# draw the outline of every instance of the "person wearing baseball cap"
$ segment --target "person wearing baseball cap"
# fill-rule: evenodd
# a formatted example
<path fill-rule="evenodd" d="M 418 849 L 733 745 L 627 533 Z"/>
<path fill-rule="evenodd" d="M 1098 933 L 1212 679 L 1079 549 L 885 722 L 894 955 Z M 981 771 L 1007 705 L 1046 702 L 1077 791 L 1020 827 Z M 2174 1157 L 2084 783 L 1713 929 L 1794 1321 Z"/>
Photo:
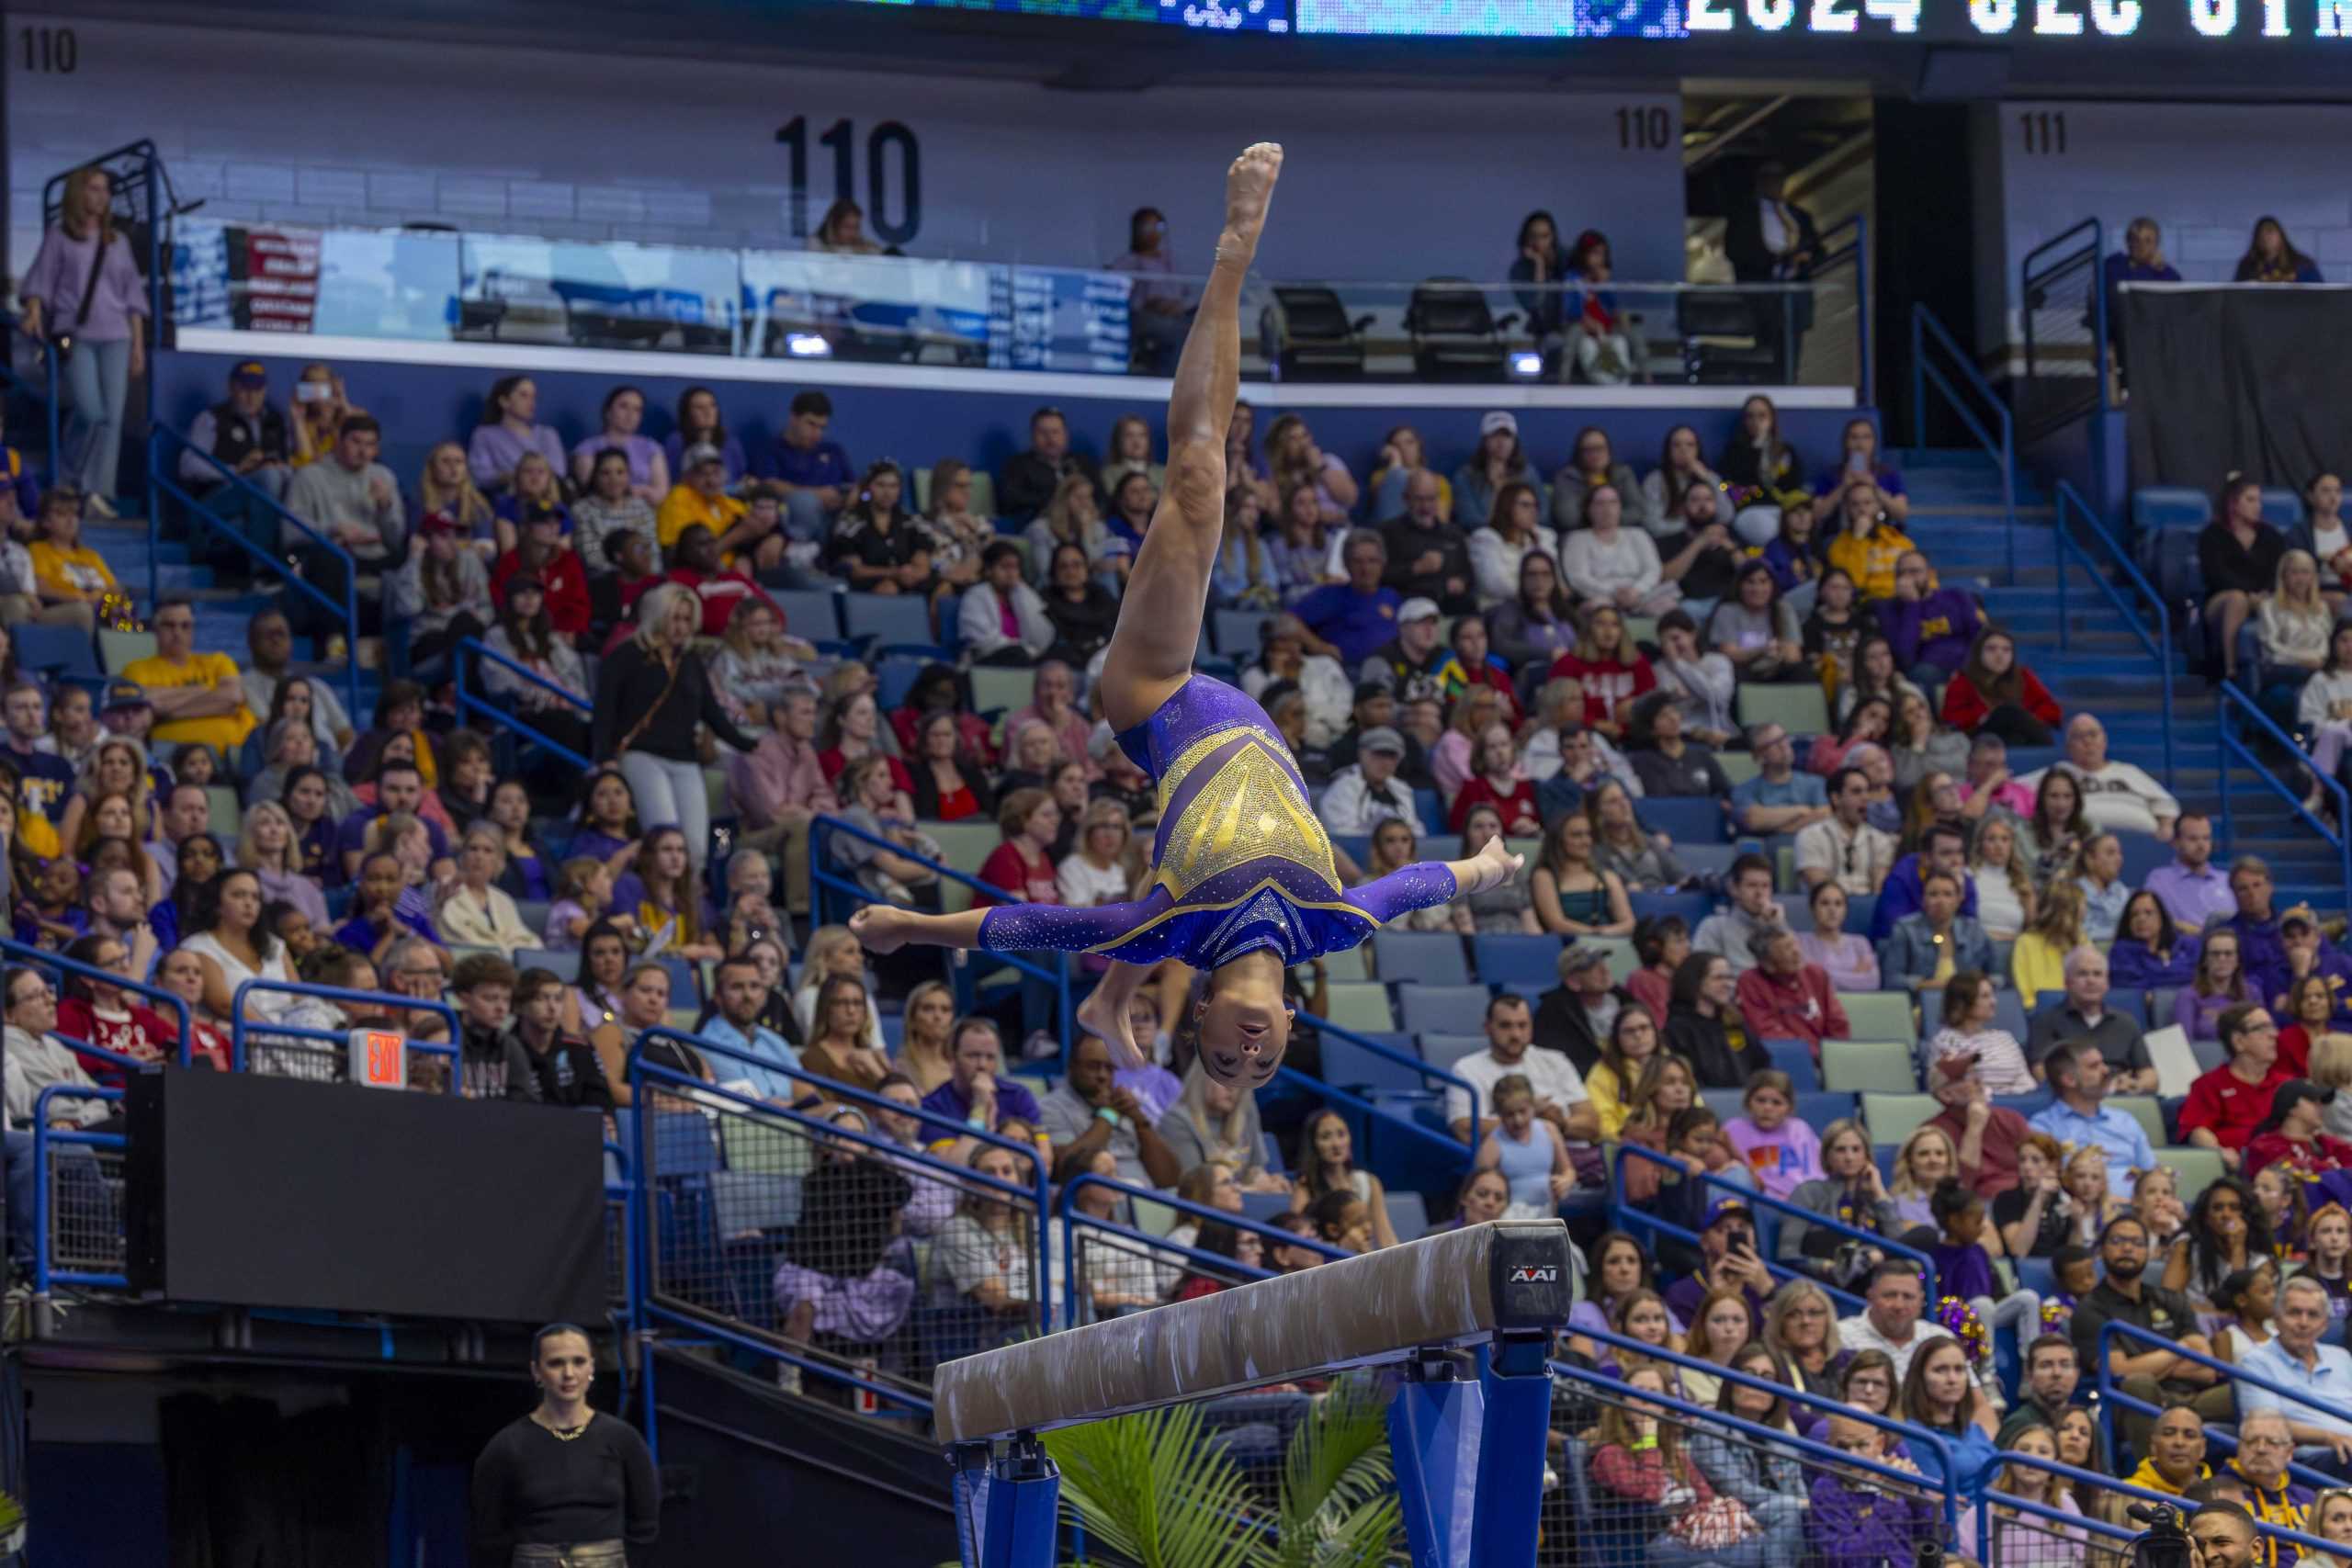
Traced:
<path fill-rule="evenodd" d="M 2298 1179 L 2317 1184 L 2313 1205 L 2329 1201 L 2352 1206 L 2352 1143 L 2322 1131 L 2328 1110 L 2336 1100 L 2338 1090 L 2306 1078 L 2291 1078 L 2278 1085 L 2271 1097 L 2269 1110 L 2245 1145 L 2242 1175 L 2249 1183 L 2265 1167 L 2283 1163 Z"/>
<path fill-rule="evenodd" d="M 268 404 L 268 374 L 261 361 L 249 359 L 236 363 L 228 374 L 226 397 L 203 411 L 191 423 L 177 461 L 177 478 L 183 486 L 263 549 L 275 550 L 278 515 L 248 491 L 231 483 L 231 474 L 242 479 L 273 502 L 283 500 L 291 474 L 291 434 L 284 413 Z M 233 549 L 204 540 L 198 548 L 218 555 Z"/>
<path fill-rule="evenodd" d="M 656 540 L 666 560 L 682 533 L 696 525 L 706 527 L 720 546 L 723 565 L 733 566 L 731 552 L 737 546 L 755 542 L 758 531 L 749 522 L 749 505 L 728 492 L 726 458 L 721 448 L 707 441 L 684 446 L 673 487 L 656 514 Z"/>
<path fill-rule="evenodd" d="M 1498 410 L 1486 412 L 1479 423 L 1479 446 L 1472 457 L 1459 468 L 1453 476 L 1453 516 L 1473 528 L 1492 518 L 1498 499 L 1506 485 L 1523 484 L 1534 491 L 1541 502 L 1542 478 L 1522 449 L 1517 418 L 1510 412 Z"/>
<path fill-rule="evenodd" d="M 1358 762 L 1337 772 L 1323 798 L 1319 814 L 1329 831 L 1342 834 L 1373 833 L 1381 823 L 1393 819 L 1403 822 L 1418 840 L 1425 830 L 1415 811 L 1413 794 L 1396 775 L 1406 754 L 1406 741 L 1399 732 L 1387 725 L 1367 729 L 1357 741 Z"/>
<path fill-rule="evenodd" d="M 1453 657 L 1442 639 L 1439 605 L 1428 596 L 1407 598 L 1397 610 L 1396 634 L 1364 660 L 1358 673 L 1363 681 L 1385 682 L 1400 702 L 1443 695 L 1443 676 Z"/>
<path fill-rule="evenodd" d="M 2352 1032 L 2352 958 L 2325 941 L 2315 915 L 2307 905 L 2298 904 L 2280 916 L 2279 931 L 2284 958 L 2285 983 L 2283 991 L 2269 1001 L 2278 1016 L 2291 1021 L 2301 1019 L 2294 1003 L 2295 990 L 2305 977 L 2316 974 L 2326 982 L 2333 1005 L 2326 1026 L 2331 1031 Z M 2297 1049 L 2282 1049 L 2280 1063 L 2301 1077 L 2305 1069 L 2307 1047 L 2299 1040 Z"/>

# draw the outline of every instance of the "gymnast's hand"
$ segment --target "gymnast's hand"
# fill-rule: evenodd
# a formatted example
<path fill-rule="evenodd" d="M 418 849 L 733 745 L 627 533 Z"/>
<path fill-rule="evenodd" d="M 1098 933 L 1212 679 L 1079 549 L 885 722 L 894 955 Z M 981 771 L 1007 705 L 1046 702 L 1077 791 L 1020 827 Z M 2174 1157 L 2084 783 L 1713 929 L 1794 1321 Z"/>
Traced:
<path fill-rule="evenodd" d="M 1477 855 L 1464 862 L 1455 863 L 1462 893 L 1467 895 L 1482 893 L 1502 886 L 1515 876 L 1524 863 L 1524 855 L 1509 852 L 1505 840 L 1498 836 L 1487 840 Z M 1466 878 L 1460 874 L 1464 867 L 1470 872 Z"/>
<path fill-rule="evenodd" d="M 885 955 L 897 952 L 909 939 L 911 933 L 907 912 L 887 904 L 869 904 L 854 912 L 848 923 L 850 930 L 864 948 L 878 955 Z"/>

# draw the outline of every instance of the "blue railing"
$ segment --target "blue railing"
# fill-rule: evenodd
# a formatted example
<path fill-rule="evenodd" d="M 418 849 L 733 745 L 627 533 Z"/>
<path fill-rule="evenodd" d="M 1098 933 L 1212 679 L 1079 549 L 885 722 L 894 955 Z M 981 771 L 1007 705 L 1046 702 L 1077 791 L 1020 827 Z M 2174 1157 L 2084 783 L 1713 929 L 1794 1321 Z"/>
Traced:
<path fill-rule="evenodd" d="M 1815 283 L 1849 262 L 1856 269 L 1857 400 L 1863 408 L 1875 404 L 1875 372 L 1871 351 L 1872 303 L 1870 286 L 1869 227 L 1863 215 L 1857 213 L 1818 236 L 1826 255 L 1811 269 L 1807 281 Z M 1850 229 L 1853 236 L 1851 242 L 1839 249 L 1829 251 L 1830 243 Z M 1793 363 L 1786 368 L 1791 380 L 1795 381 L 1799 367 Z"/>
<path fill-rule="evenodd" d="M 2034 1456 L 2005 1451 L 1994 1456 L 1998 1466 L 2014 1464 L 2041 1471 L 2061 1478 L 2137 1501 L 2167 1506 L 2191 1515 L 2199 1506 L 2180 1496 L 2142 1488 L 2125 1480 Z M 2273 1542 L 2291 1544 L 2305 1551 L 2341 1551 L 2340 1543 L 2256 1519 L 2257 1535 Z M 1991 1494 L 1988 1500 L 2004 1506 L 2033 1507 L 2008 1495 Z M 2064 1514 L 2064 1522 L 2113 1530 L 2115 1527 L 2102 1527 L 2098 1521 Z M 2340 1485 L 2333 1477 L 2321 1477 L 2320 1484 L 2330 1487 Z M 2277 1561 L 2257 1551 L 2254 1562 Z M 2115 1533 L 2130 1538 L 2138 1532 L 2115 1529 Z M 2035 1517 L 2049 1517 L 2037 1510 Z"/>
<path fill-rule="evenodd" d="M 2295 816 L 2336 852 L 2339 863 L 2337 886 L 2352 898 L 2352 794 L 2339 779 L 2312 771 L 2321 788 L 2335 799 L 2335 822 L 2324 821 L 2304 807 L 2302 794 L 2279 778 L 2231 727 L 2233 713 L 2249 720 L 2261 734 L 2293 756 L 2304 756 L 2301 747 L 2234 683 L 2218 682 L 2217 745 L 2220 837 L 2225 846 L 2233 842 L 2232 766 L 2233 759 L 2252 771 L 2259 784 L 2288 803 Z"/>
<path fill-rule="evenodd" d="M 1478 1129 L 1487 1097 L 1478 1087 L 1445 1068 L 1430 1064 L 1422 1057 L 1303 1010 L 1295 1015 L 1295 1024 L 1308 1026 L 1320 1034 L 1342 1040 L 1361 1050 L 1412 1070 L 1443 1087 L 1462 1090 L 1471 1105 L 1470 1132 L 1466 1141 L 1453 1137 L 1449 1128 L 1443 1134 L 1328 1081 L 1316 1079 L 1286 1067 L 1279 1069 L 1317 1092 L 1344 1100 L 1354 1106 L 1404 1126 L 1414 1134 L 1474 1159 L 1481 1140 Z"/>
<path fill-rule="evenodd" d="M 6 355 L 0 361 L 0 381 L 42 401 L 45 441 L 44 457 L 40 470 L 41 489 L 45 491 L 57 485 L 62 462 L 62 408 L 59 375 L 59 357 L 54 345 L 46 336 L 30 340 L 42 363 L 42 382 L 38 388 L 15 372 L 17 339 L 24 335 L 21 317 L 13 311 L 0 310 L 0 326 L 6 329 Z"/>
<path fill-rule="evenodd" d="M 2071 483 L 2062 479 L 2055 484 L 2056 512 L 2053 529 L 2059 557 L 2058 591 L 2060 651 L 2066 652 L 2071 643 L 2070 565 L 2078 561 L 2148 651 L 2159 671 L 2163 700 L 2161 728 L 2165 782 L 2169 788 L 2175 778 L 2172 645 L 2169 607 L 2124 550 L 2099 523 L 2096 513 Z M 2155 624 L 2154 635 L 2135 613 L 2132 604 L 2101 568 L 2099 561 L 2067 532 L 2070 511 L 2121 571 L 2128 585 L 2154 610 Z"/>
<path fill-rule="evenodd" d="M 829 857 L 831 835 L 841 833 L 930 868 L 943 883 L 953 883 L 1000 903 L 1027 902 L 1021 894 L 986 884 L 968 874 L 909 851 L 898 844 L 835 817 L 821 814 L 812 820 L 810 843 L 812 896 L 818 897 L 820 919 L 830 921 L 832 909 L 822 895 L 827 891 L 847 901 L 852 907 L 876 902 L 872 895 L 854 881 L 841 874 Z M 1054 989 L 1057 1038 L 1066 1044 L 1077 1037 L 1069 953 L 1053 953 L 1053 968 L 1046 967 L 1018 953 L 989 951 L 987 962 L 1007 966 Z M 973 981 L 969 967 L 958 960 L 952 968 L 960 1001 L 969 1002 Z"/>
<path fill-rule="evenodd" d="M 1839 1465 L 1852 1465 L 1930 1493 L 1941 1491 L 1947 1537 L 1957 1529 L 1961 1486 L 1951 1442 L 1940 1433 L 1887 1416 L 1874 1415 L 1829 1396 L 1812 1393 L 1804 1387 L 1766 1379 L 1608 1331 L 1578 1330 L 1585 1337 L 1651 1362 L 1702 1373 L 1726 1383 L 1767 1393 L 1795 1404 L 1809 1406 L 1895 1435 L 1913 1449 L 1932 1451 L 1939 1460 L 1941 1486 L 1928 1482 L 1922 1474 L 1899 1471 L 1788 1433 L 1747 1422 L 1743 1418 L 1666 1395 L 1641 1394 L 1641 1398 L 1707 1424 L 1729 1427 Z M 1622 1382 L 1561 1361 L 1548 1363 L 1554 1375 L 1600 1385 L 1613 1401 L 1625 1398 Z"/>
<path fill-rule="evenodd" d="M 462 1096 L 462 1030 L 457 1010 L 443 1001 L 384 992 L 364 991 L 322 985 L 256 977 L 239 984 L 232 997 L 232 1071 L 246 1071 L 246 1037 L 249 1030 L 271 1038 L 287 1037 L 315 1040 L 338 1045 L 345 1044 L 348 1031 L 329 1031 L 245 1018 L 246 997 L 257 991 L 379 1006 L 391 1010 L 429 1011 L 440 1015 L 449 1030 L 447 1045 L 410 1040 L 405 1046 L 410 1053 L 449 1057 L 448 1094 Z"/>
<path fill-rule="evenodd" d="M 1085 1172 L 1063 1184 L 1056 1213 L 1062 1228 L 1065 1328 L 1092 1320 L 1094 1314 L 1081 1311 L 1081 1280 L 1078 1258 L 1078 1237 L 1080 1228 L 1096 1231 L 1143 1250 L 1133 1255 L 1148 1262 L 1148 1253 L 1159 1253 L 1191 1263 L 1208 1265 L 1217 1272 L 1247 1280 L 1272 1277 L 1273 1270 L 1242 1265 L 1234 1259 L 1153 1235 L 1131 1225 L 1075 1213 L 1073 1197 L 1088 1186 L 1112 1190 L 1131 1201 L 1149 1201 L 1202 1221 L 1224 1224 L 1238 1231 L 1257 1234 L 1270 1246 L 1295 1247 L 1317 1253 L 1328 1260 L 1340 1260 L 1355 1255 L 1309 1235 L 1289 1232 L 1243 1213 L 1212 1208 L 1156 1189 L 1145 1189 Z M 1041 1228 L 1041 1248 L 1051 1237 Z"/>
<path fill-rule="evenodd" d="M 1909 1259 L 1920 1269 L 1925 1297 L 1930 1303 L 1939 1300 L 1938 1273 L 1932 1257 L 1915 1247 L 1737 1184 L 1709 1172 L 1698 1178 L 1703 1185 L 1713 1187 L 1749 1206 L 1800 1220 L 1809 1227 L 1822 1229 L 1869 1245 L 1892 1258 Z M 1625 1161 L 1633 1156 L 1668 1169 L 1686 1181 L 1690 1177 L 1679 1161 L 1637 1145 L 1620 1143 L 1612 1176 L 1619 1199 L 1614 1206 L 1623 1229 L 1624 1219 L 1637 1216 L 1647 1224 L 1667 1224 L 1646 1212 L 1633 1208 L 1623 1201 Z M 1768 1269 L 1781 1278 L 1808 1280 L 1837 1299 L 1851 1302 L 1858 1308 L 1865 1304 L 1860 1299 L 1799 1270 L 1789 1269 L 1775 1259 L 1763 1259 Z"/>
<path fill-rule="evenodd" d="M 2027 378 L 2037 383 L 2044 378 L 2035 326 L 2051 281 L 2070 269 L 2084 268 L 2088 274 L 2088 306 L 2086 316 L 2092 333 L 2092 356 L 2088 373 L 2095 393 L 2086 412 L 2106 412 L 2109 405 L 2107 367 L 2109 330 L 2105 281 L 2103 224 L 2097 217 L 2084 219 L 2027 253 L 2019 265 L 2021 315 Z M 2055 429 L 2075 417 L 2071 415 L 2049 426 Z M 2075 245 L 2076 239 L 2087 233 L 2087 244 Z M 2043 266 L 2043 257 L 2057 258 Z"/>
<path fill-rule="evenodd" d="M 2109 1356 L 2113 1341 L 2125 1338 L 2152 1349 L 2162 1349 L 2188 1362 L 2214 1371 L 2225 1383 L 2264 1390 L 2288 1403 L 2341 1417 L 2345 1411 L 2233 1364 L 2185 1348 L 2172 1340 L 2120 1320 L 2110 1319 L 2103 1325 L 2096 1347 L 2102 1434 L 2108 1454 L 2117 1453 L 2113 1430 L 2115 1411 L 2121 1407 L 2153 1417 L 2163 1415 L 2161 1407 L 2124 1392 L 2113 1377 Z M 2334 1476 L 2292 1463 L 2289 1469 L 2298 1478 L 2321 1489 L 2341 1484 Z M 2209 1428 L 2209 1439 L 2223 1437 Z"/>
<path fill-rule="evenodd" d="M 144 982 L 131 980 L 115 973 L 11 940 L 0 937 L 0 954 L 29 967 L 44 967 L 116 987 L 163 1004 L 175 1019 L 179 1029 L 179 1062 L 184 1067 L 192 1065 L 194 1039 L 191 1010 L 186 1000 L 174 993 Z"/>
<path fill-rule="evenodd" d="M 588 714 L 593 712 L 593 702 L 542 677 L 526 666 L 473 637 L 461 639 L 453 660 L 455 705 L 460 715 L 476 714 L 537 745 L 586 773 L 594 766 L 591 760 L 548 736 L 512 711 L 470 693 L 468 682 L 468 655 L 486 660 Z"/>
<path fill-rule="evenodd" d="M 152 608 L 160 592 L 161 498 L 169 496 L 181 503 L 190 519 L 189 538 L 198 538 L 206 529 L 233 543 L 238 549 L 343 622 L 346 639 L 344 681 L 348 713 L 365 713 L 358 695 L 357 563 L 348 551 L 212 455 L 195 446 L 182 433 L 158 421 L 152 428 L 149 443 L 151 500 L 148 509 L 149 604 Z M 342 564 L 343 603 L 339 604 L 289 566 L 284 556 L 254 545 L 242 531 L 216 514 L 177 482 L 175 461 L 177 454 L 190 454 L 283 525 L 289 525 Z"/>
<path fill-rule="evenodd" d="M 33 1115 L 34 1205 L 32 1220 L 35 1229 L 35 1293 L 44 1300 L 57 1282 L 123 1289 L 129 1285 L 124 1272 L 58 1270 L 51 1267 L 50 1151 L 58 1145 L 121 1151 L 128 1147 L 125 1134 L 59 1130 L 51 1126 L 50 1106 L 61 1099 L 96 1100 L 119 1104 L 124 1090 L 56 1083 L 44 1089 L 37 1098 Z"/>
<path fill-rule="evenodd" d="M 1914 446 L 1927 446 L 1928 388 L 1935 387 L 1979 445 L 1998 465 L 2001 480 L 2008 581 L 2016 581 L 2016 468 L 2014 423 L 2009 410 L 1987 382 L 1966 352 L 1924 303 L 1914 303 L 1911 321 Z M 1994 434 L 1945 370 L 1929 360 L 1929 345 L 1939 347 L 1951 367 L 1989 414 L 1999 434 Z"/>

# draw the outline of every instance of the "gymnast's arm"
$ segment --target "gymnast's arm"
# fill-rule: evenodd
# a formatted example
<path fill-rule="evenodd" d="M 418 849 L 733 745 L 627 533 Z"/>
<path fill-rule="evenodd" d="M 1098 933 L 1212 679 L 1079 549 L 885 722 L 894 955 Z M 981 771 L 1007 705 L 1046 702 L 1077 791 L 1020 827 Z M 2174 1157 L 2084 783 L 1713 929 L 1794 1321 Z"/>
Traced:
<path fill-rule="evenodd" d="M 1041 904 L 1007 904 L 947 915 L 930 915 L 882 904 L 867 905 L 852 917 L 849 927 L 869 951 L 886 954 L 908 943 L 951 948 L 1011 952 L 1041 950 L 1087 953 L 1116 942 L 1170 905 L 1165 888 L 1155 888 L 1144 899 L 1078 908 Z M 1150 944 L 1148 938 L 1118 956 L 1138 962 L 1155 962 L 1166 953 L 1142 953 Z"/>

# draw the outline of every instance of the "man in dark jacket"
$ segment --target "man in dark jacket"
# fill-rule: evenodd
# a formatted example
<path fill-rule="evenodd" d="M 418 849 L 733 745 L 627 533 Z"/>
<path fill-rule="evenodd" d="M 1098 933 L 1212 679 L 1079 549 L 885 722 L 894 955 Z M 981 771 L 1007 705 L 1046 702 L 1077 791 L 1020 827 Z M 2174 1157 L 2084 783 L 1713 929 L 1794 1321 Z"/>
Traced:
<path fill-rule="evenodd" d="M 291 473 L 289 432 L 284 413 L 267 403 L 267 372 L 260 361 L 247 360 L 231 368 L 227 398 L 205 410 L 192 422 L 177 464 L 179 481 L 215 515 L 237 528 L 262 549 L 276 551 L 278 517 L 254 491 L 275 501 L 283 500 Z M 199 540 L 199 552 L 222 558 L 242 555 L 225 541 Z M 224 468 L 246 482 L 236 485 L 224 476 Z"/>
<path fill-rule="evenodd" d="M 1540 995 L 1534 1020 L 1534 1043 L 1564 1053 L 1581 1074 L 1589 1075 L 1600 1062 L 1601 1050 L 1622 1010 L 1635 1000 L 1630 992 L 1611 983 L 1606 953 L 1599 944 L 1582 943 L 1564 948 L 1558 960 L 1559 986 Z"/>
<path fill-rule="evenodd" d="M 1381 535 L 1388 556 L 1383 581 L 1408 598 L 1430 599 L 1448 615 L 1464 614 L 1476 609 L 1472 567 L 1463 529 L 1444 518 L 1437 474 L 1423 468 L 1410 475 L 1405 488 L 1405 513 L 1382 525 Z"/>
<path fill-rule="evenodd" d="M 1787 170 L 1777 161 L 1767 161 L 1755 169 L 1751 196 L 1744 201 L 1735 197 L 1728 203 L 1724 245 L 1737 281 L 1788 284 L 1806 281 L 1819 257 L 1821 243 L 1815 222 L 1805 209 L 1787 197 Z M 1809 293 L 1775 291 L 1750 296 L 1759 344 L 1782 347 L 1783 380 L 1792 380 L 1803 334 L 1812 322 L 1813 306 Z"/>
<path fill-rule="evenodd" d="M 1008 459 L 1001 473 L 996 491 L 997 510 L 1007 521 L 1024 525 L 1046 509 L 1061 482 L 1072 474 L 1081 475 L 1096 485 L 1098 510 L 1103 506 L 1097 467 L 1091 459 L 1070 449 L 1067 421 L 1060 410 L 1048 406 L 1038 409 L 1031 418 L 1031 448 Z"/>

